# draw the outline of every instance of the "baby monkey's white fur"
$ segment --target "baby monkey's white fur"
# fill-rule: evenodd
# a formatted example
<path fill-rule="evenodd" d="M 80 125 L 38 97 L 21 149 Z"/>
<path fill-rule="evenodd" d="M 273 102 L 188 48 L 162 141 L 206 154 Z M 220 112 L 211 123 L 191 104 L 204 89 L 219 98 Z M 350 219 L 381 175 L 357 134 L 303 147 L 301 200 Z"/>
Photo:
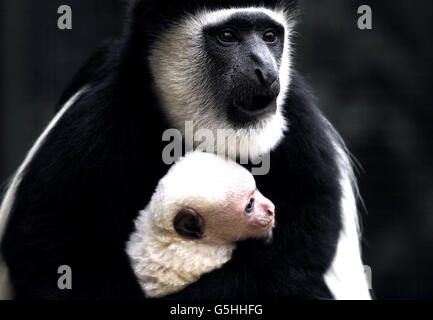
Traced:
<path fill-rule="evenodd" d="M 244 238 L 254 236 L 270 236 L 271 228 L 252 234 L 250 230 L 243 230 L 243 223 L 236 224 L 230 221 L 233 211 L 244 205 L 245 195 L 255 191 L 261 197 L 260 193 L 256 190 L 254 178 L 248 171 L 236 163 L 208 153 L 194 152 L 188 154 L 177 162 L 160 181 L 148 205 L 139 215 L 135 223 L 136 230 L 132 233 L 126 247 L 133 269 L 147 297 L 161 297 L 178 291 L 198 279 L 201 275 L 220 267 L 231 258 L 235 245 L 235 241 Z M 186 207 L 193 208 L 204 216 L 204 236 L 200 239 L 187 239 L 178 234 L 173 225 L 174 219 L 179 210 Z M 271 202 L 266 202 L 271 204 L 273 213 L 274 208 Z M 269 201 L 263 197 L 264 201 Z"/>

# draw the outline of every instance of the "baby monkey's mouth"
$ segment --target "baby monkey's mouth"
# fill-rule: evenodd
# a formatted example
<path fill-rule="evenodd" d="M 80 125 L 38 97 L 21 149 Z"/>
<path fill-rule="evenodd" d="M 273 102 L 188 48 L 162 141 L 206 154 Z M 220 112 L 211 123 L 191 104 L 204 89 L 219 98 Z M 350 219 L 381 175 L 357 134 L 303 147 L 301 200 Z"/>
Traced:
<path fill-rule="evenodd" d="M 260 227 L 269 227 L 274 224 L 274 219 L 269 219 L 271 220 L 262 220 L 254 224 Z"/>
<path fill-rule="evenodd" d="M 256 219 L 250 223 L 253 225 L 261 229 L 267 230 L 273 227 L 275 222 L 275 221 L 274 217 L 271 217 L 267 218 Z"/>

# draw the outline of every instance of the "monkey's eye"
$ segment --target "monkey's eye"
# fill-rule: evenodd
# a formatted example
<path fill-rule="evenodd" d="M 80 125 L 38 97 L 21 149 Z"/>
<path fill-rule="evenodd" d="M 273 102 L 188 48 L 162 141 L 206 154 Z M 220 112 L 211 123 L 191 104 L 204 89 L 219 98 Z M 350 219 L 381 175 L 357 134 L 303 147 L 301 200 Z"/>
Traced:
<path fill-rule="evenodd" d="M 231 30 L 223 30 L 217 36 L 219 41 L 224 44 L 231 44 L 238 41 L 239 39 L 236 34 L 236 33 Z"/>
<path fill-rule="evenodd" d="M 266 42 L 271 43 L 275 43 L 277 40 L 277 35 L 276 31 L 271 29 L 271 30 L 266 31 L 263 36 L 263 40 Z"/>
<path fill-rule="evenodd" d="M 248 202 L 245 208 L 245 212 L 247 213 L 251 213 L 253 211 L 254 207 L 254 200 L 255 202 L 254 198 L 251 197 Z"/>

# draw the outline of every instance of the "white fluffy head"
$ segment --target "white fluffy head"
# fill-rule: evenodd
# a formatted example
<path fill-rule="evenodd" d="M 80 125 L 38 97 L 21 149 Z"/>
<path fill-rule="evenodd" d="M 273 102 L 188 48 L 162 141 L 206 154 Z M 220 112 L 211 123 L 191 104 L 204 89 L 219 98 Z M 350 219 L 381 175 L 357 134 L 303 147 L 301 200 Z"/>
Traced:
<path fill-rule="evenodd" d="M 282 110 L 283 104 L 289 87 L 291 59 L 290 54 L 290 39 L 294 24 L 291 15 L 283 9 L 272 10 L 264 7 L 248 7 L 224 9 L 214 11 L 200 10 L 194 14 L 187 15 L 181 20 L 170 27 L 155 44 L 149 57 L 151 69 L 155 84 L 162 106 L 173 126 L 182 131 L 186 121 L 194 121 L 194 130 L 208 129 L 214 132 L 218 129 L 233 129 L 236 136 L 248 135 L 249 148 L 236 150 L 238 155 L 249 156 L 255 156 L 251 151 L 261 154 L 268 152 L 275 147 L 283 136 L 287 126 Z M 224 21 L 234 13 L 244 13 L 258 12 L 263 13 L 283 26 L 285 30 L 284 46 L 281 62 L 279 66 L 280 92 L 277 98 L 277 108 L 276 112 L 263 118 L 250 128 L 234 128 L 227 119 L 227 115 L 220 112 L 221 108 L 216 107 L 217 103 L 211 89 L 213 84 L 208 78 L 208 58 L 205 53 L 203 37 L 203 28 Z M 246 150 L 250 151 L 249 155 L 245 155 Z"/>
<path fill-rule="evenodd" d="M 179 210 L 186 207 L 191 207 L 200 212 L 206 212 L 208 216 L 220 214 L 238 200 L 237 198 L 240 194 L 242 190 L 255 190 L 255 181 L 251 173 L 241 166 L 230 160 L 228 160 L 213 154 L 201 152 L 191 152 L 174 164 L 166 175 L 160 181 L 149 205 L 148 210 L 152 224 L 159 229 L 159 231 L 163 230 L 169 233 L 175 233 L 173 226 L 173 219 Z"/>

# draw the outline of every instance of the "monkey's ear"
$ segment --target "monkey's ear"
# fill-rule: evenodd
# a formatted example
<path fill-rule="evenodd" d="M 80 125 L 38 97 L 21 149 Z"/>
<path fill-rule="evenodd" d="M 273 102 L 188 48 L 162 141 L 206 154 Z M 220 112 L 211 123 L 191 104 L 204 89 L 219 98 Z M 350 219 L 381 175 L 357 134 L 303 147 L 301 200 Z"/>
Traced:
<path fill-rule="evenodd" d="M 195 210 L 191 208 L 182 208 L 177 214 L 173 222 L 174 228 L 178 234 L 186 238 L 193 239 L 199 239 L 203 237 L 203 233 L 204 221 L 201 215 Z"/>

